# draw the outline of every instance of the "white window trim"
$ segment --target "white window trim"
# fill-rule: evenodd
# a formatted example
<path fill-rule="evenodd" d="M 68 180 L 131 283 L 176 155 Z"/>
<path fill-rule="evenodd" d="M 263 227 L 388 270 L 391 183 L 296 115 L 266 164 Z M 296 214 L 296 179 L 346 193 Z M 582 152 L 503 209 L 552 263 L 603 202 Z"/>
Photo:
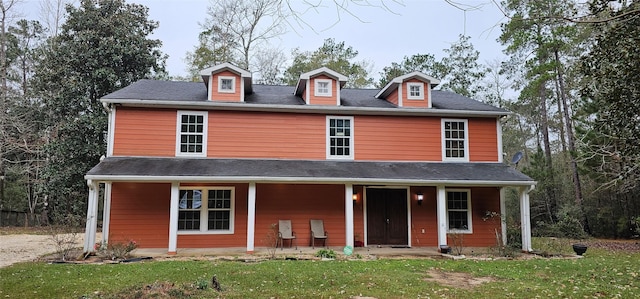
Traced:
<path fill-rule="evenodd" d="M 332 95 L 332 81 L 334 80 L 328 79 L 314 79 L 314 95 L 320 97 L 331 97 Z M 319 89 L 319 84 L 317 83 L 325 83 L 325 82 L 329 84 L 327 84 L 328 92 L 326 93 L 321 93 Z"/>
<path fill-rule="evenodd" d="M 235 196 L 235 187 L 217 186 L 192 186 L 186 187 L 179 187 L 179 191 L 184 190 L 202 190 L 202 196 L 201 200 L 202 202 L 200 210 L 201 216 L 200 221 L 200 231 L 190 230 L 177 230 L 177 235 L 190 235 L 213 234 L 234 234 Z M 208 190 L 230 190 L 231 192 L 230 212 L 229 219 L 229 230 L 208 230 L 207 226 L 208 218 Z"/>
<path fill-rule="evenodd" d="M 454 233 L 471 234 L 473 233 L 472 224 L 472 216 L 473 212 L 472 208 L 471 191 L 470 189 L 445 189 L 445 195 L 446 213 L 447 233 Z M 454 192 L 467 193 L 467 214 L 468 228 L 467 230 L 453 229 L 449 229 L 449 219 L 448 196 L 448 192 Z"/>
<path fill-rule="evenodd" d="M 408 82 L 407 85 L 407 99 L 410 100 L 424 100 L 424 93 L 425 95 L 424 88 L 424 83 L 412 82 Z M 411 93 L 411 87 L 413 87 L 415 86 L 419 87 L 420 94 L 417 96 L 412 96 Z"/>
<path fill-rule="evenodd" d="M 442 159 L 443 161 L 458 162 L 469 162 L 469 155 L 470 157 L 469 149 L 469 128 L 467 119 L 441 119 L 441 125 Z M 465 130 L 464 147 L 465 156 L 461 158 L 459 157 L 447 157 L 446 154 L 445 126 L 445 125 L 446 122 L 464 122 L 465 126 Z"/>
<path fill-rule="evenodd" d="M 218 92 L 221 93 L 235 93 L 236 77 L 230 76 L 218 76 Z M 222 80 L 226 80 L 228 79 L 232 81 L 231 87 L 232 86 L 231 90 L 223 89 L 222 88 Z"/>
<path fill-rule="evenodd" d="M 326 144 L 326 159 L 345 160 L 353 160 L 355 151 L 354 136 L 354 120 L 353 116 L 326 116 L 326 126 L 325 124 L 326 131 L 326 136 L 325 140 Z M 344 155 L 331 155 L 330 140 L 331 136 L 330 135 L 330 119 L 341 119 L 350 120 L 350 134 L 349 139 L 350 149 L 350 153 L 348 156 Z"/>
<path fill-rule="evenodd" d="M 176 157 L 207 157 L 207 147 L 208 125 L 208 111 L 180 111 L 180 109 L 177 113 L 176 138 Z M 203 115 L 203 138 L 202 153 L 184 153 L 180 151 L 181 141 L 181 120 L 183 115 Z"/>

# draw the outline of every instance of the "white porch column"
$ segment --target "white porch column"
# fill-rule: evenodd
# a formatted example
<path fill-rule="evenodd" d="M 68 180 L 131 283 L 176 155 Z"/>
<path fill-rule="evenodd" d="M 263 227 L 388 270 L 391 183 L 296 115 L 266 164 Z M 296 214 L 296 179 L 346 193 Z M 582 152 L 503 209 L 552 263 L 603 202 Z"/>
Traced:
<path fill-rule="evenodd" d="M 168 254 L 177 254 L 177 230 L 179 211 L 179 182 L 172 182 L 171 186 L 170 199 L 169 235 Z"/>
<path fill-rule="evenodd" d="M 112 184 L 113 183 L 109 182 L 105 184 L 103 212 L 103 216 L 102 237 L 102 243 L 108 243 L 110 223 L 110 216 L 111 196 Z"/>
<path fill-rule="evenodd" d="M 504 187 L 500 187 L 499 193 L 500 201 L 500 211 L 501 225 L 502 243 L 503 245 L 507 245 L 507 233 L 506 212 L 506 202 L 505 189 Z"/>
<path fill-rule="evenodd" d="M 520 205 L 521 215 L 521 223 L 522 245 L 522 250 L 526 252 L 532 251 L 531 240 L 530 210 L 529 193 L 533 188 L 534 186 L 529 187 L 521 187 L 519 190 Z"/>
<path fill-rule="evenodd" d="M 446 190 L 444 186 L 437 186 L 437 217 L 438 229 L 437 227 L 438 235 L 438 245 L 447 245 L 447 227 L 446 204 Z"/>
<path fill-rule="evenodd" d="M 346 224 L 345 222 L 346 234 L 345 232 L 346 240 L 346 245 L 350 246 L 354 246 L 354 221 L 353 198 L 353 184 L 345 184 L 345 216 Z"/>
<path fill-rule="evenodd" d="M 256 182 L 250 182 L 248 189 L 248 204 L 247 227 L 247 253 L 254 253 L 255 227 L 255 216 L 256 194 Z"/>
<path fill-rule="evenodd" d="M 84 246 L 83 251 L 86 253 L 94 251 L 94 246 L 96 239 L 97 221 L 98 199 L 98 191 L 99 183 L 88 180 L 87 184 L 89 188 L 88 202 L 86 223 L 85 234 Z"/>

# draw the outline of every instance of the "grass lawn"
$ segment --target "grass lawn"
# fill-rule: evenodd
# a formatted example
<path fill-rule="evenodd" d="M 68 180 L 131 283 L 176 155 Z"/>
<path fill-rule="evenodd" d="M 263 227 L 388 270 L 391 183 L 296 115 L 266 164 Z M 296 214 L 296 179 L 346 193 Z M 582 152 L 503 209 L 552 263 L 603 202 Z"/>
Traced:
<path fill-rule="evenodd" d="M 512 260 L 475 260 L 415 259 L 337 260 L 328 261 L 310 260 L 299 261 L 275 260 L 253 263 L 230 261 L 148 261 L 125 264 L 65 264 L 23 263 L 0 269 L 0 298 L 253 298 L 352 298 L 358 296 L 381 298 L 630 298 L 640 298 L 640 253 L 636 250 L 609 250 L 590 247 L 582 259 L 537 258 Z M 472 286 L 463 283 L 457 274 L 465 274 L 470 277 L 485 278 L 488 282 Z M 451 286 L 428 280 L 435 273 L 456 285 Z M 215 274 L 222 287 L 221 293 L 212 289 L 210 281 Z"/>

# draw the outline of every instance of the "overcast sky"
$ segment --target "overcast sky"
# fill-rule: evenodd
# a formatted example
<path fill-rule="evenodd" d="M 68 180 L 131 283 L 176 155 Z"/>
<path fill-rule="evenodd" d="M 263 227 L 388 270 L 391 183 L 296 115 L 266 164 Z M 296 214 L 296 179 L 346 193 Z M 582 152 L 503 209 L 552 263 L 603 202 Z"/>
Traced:
<path fill-rule="evenodd" d="M 407 0 L 385 1 L 389 9 L 352 5 L 348 7 L 349 11 L 358 16 L 359 20 L 343 10 L 339 16 L 331 0 L 306 0 L 313 3 L 321 3 L 322 9 L 310 10 L 300 16 L 314 28 L 297 28 L 274 40 L 271 45 L 280 48 L 290 58 L 291 49 L 298 47 L 303 51 L 311 51 L 320 47 L 326 38 L 335 38 L 337 42 L 343 41 L 359 52 L 357 60 L 367 60 L 373 65 L 372 76 L 376 79 L 382 68 L 393 62 L 399 62 L 405 56 L 421 53 L 430 53 L 441 59 L 443 55 L 442 49 L 449 48 L 450 44 L 458 40 L 460 34 L 469 35 L 476 49 L 480 51 L 482 63 L 503 57 L 502 47 L 496 40 L 500 33 L 499 23 L 505 21 L 500 11 L 490 0 L 455 0 L 466 5 L 481 6 L 478 10 L 465 12 L 448 4 L 443 0 Z M 184 61 L 185 53 L 193 49 L 201 29 L 199 24 L 205 20 L 209 0 L 128 0 L 149 7 L 149 18 L 160 23 L 152 37 L 163 41 L 162 51 L 170 56 L 166 64 L 170 75 L 183 75 L 187 73 Z M 28 0 L 24 8 L 33 10 L 38 8 L 36 0 Z M 288 0 L 303 11 L 303 0 Z M 381 0 L 369 0 L 373 5 L 378 5 Z M 32 11 L 26 14 L 35 18 L 38 14 Z"/>

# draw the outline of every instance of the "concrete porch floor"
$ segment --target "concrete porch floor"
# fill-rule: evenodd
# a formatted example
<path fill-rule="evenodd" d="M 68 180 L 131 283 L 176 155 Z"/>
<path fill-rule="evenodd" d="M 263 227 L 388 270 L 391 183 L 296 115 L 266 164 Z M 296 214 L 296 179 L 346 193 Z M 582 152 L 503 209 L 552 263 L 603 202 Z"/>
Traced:
<path fill-rule="evenodd" d="M 269 249 L 265 247 L 256 247 L 253 253 L 247 253 L 245 247 L 239 247 L 235 248 L 178 248 L 177 253 L 172 255 L 168 254 L 167 248 L 140 248 L 132 251 L 132 255 L 138 257 L 170 258 L 171 257 L 251 257 L 255 258 L 266 257 L 270 255 Z M 436 247 L 425 247 L 397 248 L 389 246 L 373 246 L 369 247 L 355 247 L 352 256 L 359 255 L 363 257 L 369 257 L 373 256 L 382 258 L 386 257 L 390 258 L 397 257 L 437 257 L 441 256 Z M 316 252 L 324 247 L 299 246 L 296 248 L 277 248 L 275 254 L 279 257 L 287 257 L 314 256 Z M 335 252 L 337 256 L 344 256 L 343 247 L 327 247 Z M 472 252 L 473 249 L 465 248 L 467 251 Z"/>

